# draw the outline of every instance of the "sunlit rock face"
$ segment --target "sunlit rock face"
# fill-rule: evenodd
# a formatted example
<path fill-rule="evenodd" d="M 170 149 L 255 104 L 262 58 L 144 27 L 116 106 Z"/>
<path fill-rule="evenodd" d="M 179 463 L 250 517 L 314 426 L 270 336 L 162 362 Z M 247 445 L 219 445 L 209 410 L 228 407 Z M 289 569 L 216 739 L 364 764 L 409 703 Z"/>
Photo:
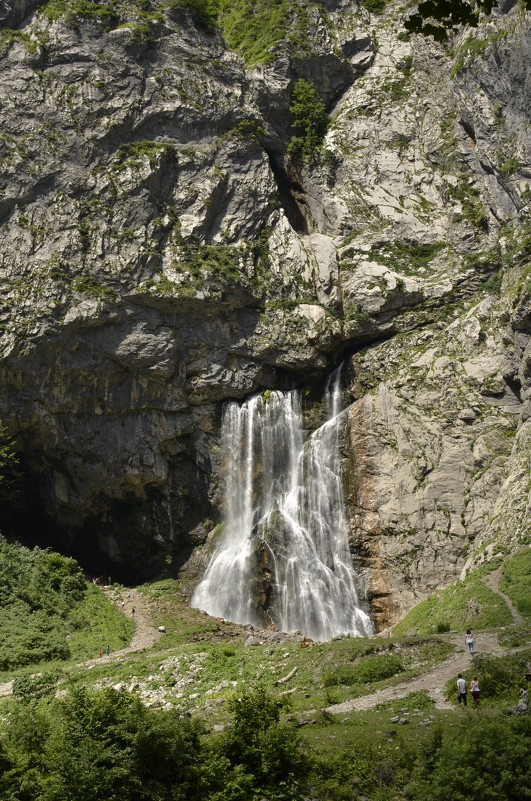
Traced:
<path fill-rule="evenodd" d="M 368 588 L 375 625 L 384 627 L 432 589 L 457 577 L 470 562 L 522 541 L 528 529 L 531 384 L 531 292 L 529 281 L 530 126 L 529 14 L 518 9 L 489 18 L 474 31 L 474 48 L 464 31 L 445 48 L 421 37 L 405 38 L 397 8 L 375 17 L 353 2 L 330 2 L 304 12 L 305 40 L 287 34 L 267 64 L 250 65 L 228 48 L 219 32 L 200 29 L 189 16 L 161 13 L 145 36 L 133 23 L 119 27 L 84 18 L 51 20 L 31 3 L 6 0 L 0 6 L 0 109 L 0 255 L 0 417 L 15 438 L 31 488 L 32 521 L 94 564 L 104 559 L 125 577 L 186 564 L 191 585 L 201 578 L 207 548 L 197 550 L 223 515 L 224 461 L 220 439 L 223 402 L 248 398 L 258 391 L 300 388 L 308 427 L 318 428 L 320 393 L 327 374 L 348 356 L 347 409 L 340 447 L 351 550 Z M 289 156 L 291 92 L 300 78 L 313 82 L 332 119 L 322 150 L 307 162 Z"/>

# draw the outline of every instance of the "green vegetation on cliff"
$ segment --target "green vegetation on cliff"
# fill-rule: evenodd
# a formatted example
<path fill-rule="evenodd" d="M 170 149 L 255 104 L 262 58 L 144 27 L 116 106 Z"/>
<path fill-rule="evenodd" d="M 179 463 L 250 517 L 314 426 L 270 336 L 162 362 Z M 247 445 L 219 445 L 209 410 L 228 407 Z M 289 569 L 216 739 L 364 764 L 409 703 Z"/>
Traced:
<path fill-rule="evenodd" d="M 293 135 L 288 144 L 288 153 L 308 159 L 312 158 L 322 143 L 328 127 L 328 117 L 325 106 L 311 82 L 300 78 L 295 85 L 293 90 L 291 102 L 289 109 L 293 117 L 291 127 L 293 131 Z"/>
<path fill-rule="evenodd" d="M 310 8 L 321 14 L 325 13 L 317 4 L 306 2 L 294 4 L 284 0 L 45 0 L 38 10 L 38 17 L 47 22 L 54 22 L 60 19 L 73 26 L 84 20 L 98 23 L 106 32 L 120 28 L 130 30 L 132 42 L 138 44 L 151 42 L 155 27 L 163 23 L 166 15 L 189 15 L 196 26 L 211 33 L 216 29 L 220 31 L 227 46 L 241 55 L 250 66 L 272 62 L 280 42 L 287 40 L 297 54 L 307 53 L 310 46 L 308 34 Z M 24 31 L 5 29 L 0 36 L 0 44 L 8 45 L 15 41 L 22 42 L 32 54 L 47 48 L 49 34 L 47 30 L 36 28 L 31 35 Z M 381 13 L 385 5 L 384 0 L 365 0 L 364 4 L 374 13 Z"/>
<path fill-rule="evenodd" d="M 288 28 L 289 18 L 294 5 L 287 0 L 280 0 L 276 2 L 269 0 L 221 0 L 220 4 L 219 23 L 226 42 L 229 47 L 242 55 L 249 64 L 266 63 L 274 59 L 274 48 L 285 36 Z"/>
<path fill-rule="evenodd" d="M 0 655 L 0 670 L 5 671 L 49 661 L 95 656 L 100 648 L 104 648 L 107 642 L 115 649 L 126 644 L 132 634 L 133 624 L 120 614 L 93 584 L 88 586 L 77 561 L 48 550 L 32 549 L 8 542 L 0 535 L 0 637 L 2 644 Z"/>

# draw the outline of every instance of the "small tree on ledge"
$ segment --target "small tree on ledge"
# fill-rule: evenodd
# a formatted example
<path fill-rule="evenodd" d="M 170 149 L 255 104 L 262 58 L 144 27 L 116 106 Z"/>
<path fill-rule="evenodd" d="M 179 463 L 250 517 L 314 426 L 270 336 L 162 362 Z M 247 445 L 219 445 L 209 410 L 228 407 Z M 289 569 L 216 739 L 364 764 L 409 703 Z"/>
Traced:
<path fill-rule="evenodd" d="M 325 105 L 310 81 L 303 79 L 299 79 L 294 86 L 289 110 L 293 116 L 291 127 L 293 134 L 288 144 L 287 150 L 289 154 L 307 159 L 311 159 L 322 144 L 327 130 L 329 121 Z"/>

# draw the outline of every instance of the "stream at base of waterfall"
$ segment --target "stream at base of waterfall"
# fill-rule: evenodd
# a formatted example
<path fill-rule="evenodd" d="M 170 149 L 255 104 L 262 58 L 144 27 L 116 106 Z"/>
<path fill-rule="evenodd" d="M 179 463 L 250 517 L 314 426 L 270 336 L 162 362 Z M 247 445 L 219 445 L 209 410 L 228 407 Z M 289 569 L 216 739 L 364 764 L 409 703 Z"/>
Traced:
<path fill-rule="evenodd" d="M 229 402 L 224 406 L 222 425 L 222 444 L 226 482 L 224 521 L 204 576 L 194 592 L 191 605 L 208 613 L 237 623 L 263 627 L 273 623 L 282 631 L 297 630 L 315 641 L 327 641 L 339 635 L 363 636 L 373 633 L 370 617 L 361 607 L 359 597 L 364 593 L 350 553 L 342 484 L 339 433 L 342 422 L 340 374 L 339 369 L 329 378 L 324 397 L 327 420 L 320 428 L 308 436 L 303 427 L 300 393 L 273 391 L 254 396 L 243 403 Z"/>

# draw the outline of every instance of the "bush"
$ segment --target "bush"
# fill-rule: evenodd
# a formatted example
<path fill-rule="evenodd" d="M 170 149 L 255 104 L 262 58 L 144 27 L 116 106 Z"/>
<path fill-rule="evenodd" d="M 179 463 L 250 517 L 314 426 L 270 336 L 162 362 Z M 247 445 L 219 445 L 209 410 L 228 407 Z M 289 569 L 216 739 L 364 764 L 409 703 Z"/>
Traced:
<path fill-rule="evenodd" d="M 288 145 L 288 153 L 308 159 L 312 158 L 323 142 L 328 126 L 328 117 L 325 106 L 311 82 L 304 79 L 299 79 L 293 89 L 291 104 L 289 109 L 293 117 L 291 126 L 293 135 Z"/>
<path fill-rule="evenodd" d="M 0 670 L 10 670 L 23 666 L 36 664 L 44 660 L 67 660 L 72 652 L 78 659 L 96 655 L 98 648 L 109 642 L 113 651 L 129 641 L 134 625 L 93 585 L 88 586 L 76 561 L 53 552 L 9 543 L 0 536 L 0 637 L 3 646 L 0 652 Z"/>
<path fill-rule="evenodd" d="M 170 801 L 201 798 L 196 788 L 200 774 L 202 753 L 197 724 L 187 718 L 182 719 L 174 712 L 150 712 L 137 698 L 112 690 L 90 693 L 82 688 L 73 691 L 62 701 L 45 708 L 24 705 L 14 709 L 1 742 L 5 742 L 7 752 L 4 756 L 9 766 L 9 772 L 4 777 L 4 798 L 22 801 L 107 801 L 120 798 L 129 801 Z"/>
<path fill-rule="evenodd" d="M 40 698 L 53 692 L 59 676 L 59 672 L 48 671 L 32 675 L 26 675 L 20 676 L 14 679 L 12 693 L 14 697 L 24 700 L 28 700 L 32 698 Z"/>
<path fill-rule="evenodd" d="M 323 682 L 326 687 L 337 685 L 345 685 L 349 686 L 360 683 L 366 683 L 379 681 L 390 677 L 404 670 L 401 660 L 397 656 L 389 654 L 368 656 L 362 658 L 355 664 L 348 664 L 340 666 L 338 668 L 323 675 Z"/>
<path fill-rule="evenodd" d="M 478 654 L 472 658 L 471 667 L 463 674 L 468 684 L 474 675 L 478 676 L 481 692 L 481 703 L 494 704 L 498 705 L 507 700 L 515 705 L 518 700 L 519 690 L 525 682 L 527 664 L 531 656 L 530 650 L 513 655 L 496 658 L 488 655 Z M 456 697 L 456 688 L 455 679 L 451 679 L 446 686 L 446 698 L 453 701 Z"/>
<path fill-rule="evenodd" d="M 244 799 L 272 794 L 275 799 L 289 801 L 304 797 L 303 779 L 307 771 L 307 762 L 294 726 L 280 723 L 280 713 L 284 703 L 267 694 L 262 686 L 254 691 L 233 698 L 229 704 L 233 719 L 233 727 L 220 742 L 220 754 L 227 759 L 231 769 L 228 778 L 234 785 L 232 797 Z M 242 795 L 236 795 L 236 786 L 241 788 Z"/>
<path fill-rule="evenodd" d="M 427 779 L 417 787 L 415 797 L 423 800 L 430 797 L 434 801 L 492 801 L 522 801 L 530 798 L 531 776 L 531 719 L 505 719 L 498 717 L 494 719 L 479 719 L 474 716 L 467 719 L 455 735 L 455 730 L 443 738 L 436 732 L 432 739 L 431 748 L 424 748 L 422 756 L 423 766 Z"/>

